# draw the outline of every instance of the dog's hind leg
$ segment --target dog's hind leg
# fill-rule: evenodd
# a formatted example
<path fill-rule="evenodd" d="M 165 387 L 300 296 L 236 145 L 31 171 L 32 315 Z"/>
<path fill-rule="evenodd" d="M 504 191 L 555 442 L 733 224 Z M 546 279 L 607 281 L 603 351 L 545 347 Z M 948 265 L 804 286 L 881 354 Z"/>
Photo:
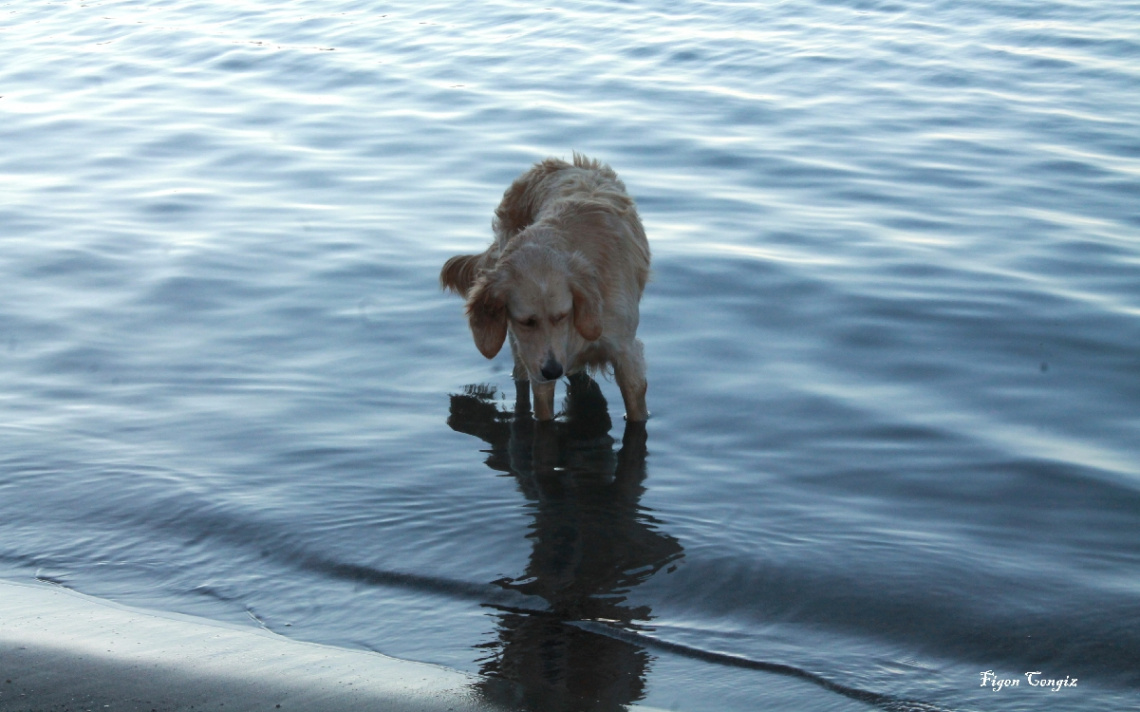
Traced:
<path fill-rule="evenodd" d="M 640 340 L 634 340 L 634 350 L 620 354 L 614 361 L 614 375 L 624 401 L 626 412 L 626 420 L 632 422 L 644 422 L 649 418 L 649 414 L 646 403 L 647 381 L 645 375 L 645 365 L 643 353 L 643 346 Z"/>

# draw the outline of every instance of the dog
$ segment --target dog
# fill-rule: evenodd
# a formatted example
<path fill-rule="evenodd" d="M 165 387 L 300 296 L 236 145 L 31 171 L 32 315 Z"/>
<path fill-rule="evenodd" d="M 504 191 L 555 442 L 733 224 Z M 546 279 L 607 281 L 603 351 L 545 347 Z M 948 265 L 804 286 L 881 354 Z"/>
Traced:
<path fill-rule="evenodd" d="M 648 419 L 646 369 L 642 343 L 636 336 L 639 320 L 639 303 L 649 276 L 650 250 L 636 207 L 620 179 L 609 166 L 575 153 L 572 163 L 550 157 L 521 175 L 505 192 L 493 219 L 494 240 L 484 253 L 454 256 L 445 262 L 440 275 L 440 286 L 466 298 L 465 312 L 478 350 L 488 359 L 495 357 L 508 338 L 514 358 L 513 376 L 522 389 L 530 382 L 535 420 L 546 421 L 553 419 L 555 386 L 560 377 L 587 370 L 590 374 L 611 367 L 624 401 L 627 422 L 643 422 Z"/>

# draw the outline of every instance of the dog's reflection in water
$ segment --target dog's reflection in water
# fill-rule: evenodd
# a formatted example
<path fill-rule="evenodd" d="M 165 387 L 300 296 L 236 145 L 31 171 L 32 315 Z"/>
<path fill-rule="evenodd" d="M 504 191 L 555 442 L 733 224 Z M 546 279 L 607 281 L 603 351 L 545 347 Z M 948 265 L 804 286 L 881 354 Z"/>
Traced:
<path fill-rule="evenodd" d="M 627 602 L 631 589 L 681 558 L 684 550 L 674 538 L 660 531 L 658 522 L 638 504 L 646 475 L 646 432 L 644 423 L 627 423 L 620 450 L 615 453 L 606 402 L 597 384 L 586 375 L 572 376 L 562 419 L 539 423 L 531 419 L 526 382 L 518 389 L 514 411 L 500 409 L 492 387 L 473 386 L 452 397 L 449 424 L 454 430 L 478 437 L 490 445 L 489 468 L 513 475 L 533 514 L 530 561 L 521 576 L 495 581 L 497 585 L 539 598 L 545 605 L 517 609 L 487 603 L 499 619 L 494 641 L 481 645 L 480 670 L 488 678 L 483 693 L 518 708 L 555 712 L 584 710 L 619 710 L 642 697 L 649 656 L 640 646 L 578 627 L 574 622 L 595 621 L 636 631 L 652 618 L 650 608 Z M 502 686 L 496 679 L 515 683 Z"/>

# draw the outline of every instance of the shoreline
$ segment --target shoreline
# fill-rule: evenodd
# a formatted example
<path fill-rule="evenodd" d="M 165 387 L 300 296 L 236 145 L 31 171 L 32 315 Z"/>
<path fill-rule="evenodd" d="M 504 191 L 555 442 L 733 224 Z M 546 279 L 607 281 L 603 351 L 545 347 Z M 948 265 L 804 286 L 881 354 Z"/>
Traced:
<path fill-rule="evenodd" d="M 80 710 L 128 712 L 169 712 L 206 709 L 336 711 L 355 709 L 409 712 L 501 712 L 506 709 L 483 698 L 476 689 L 479 677 L 444 667 L 401 660 L 374 653 L 292 640 L 262 629 L 244 628 L 194 617 L 135 609 L 51 585 L 0 580 L 0 712 L 27 712 Z"/>

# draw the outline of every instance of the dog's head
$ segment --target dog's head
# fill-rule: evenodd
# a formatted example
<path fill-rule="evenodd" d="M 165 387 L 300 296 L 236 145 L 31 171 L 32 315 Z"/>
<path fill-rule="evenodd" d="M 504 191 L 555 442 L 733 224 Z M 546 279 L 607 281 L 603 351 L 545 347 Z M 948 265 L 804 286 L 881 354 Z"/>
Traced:
<path fill-rule="evenodd" d="M 500 351 L 509 331 L 516 347 L 516 356 L 525 367 L 531 380 L 540 383 L 560 378 L 587 342 L 596 341 L 602 335 L 602 300 L 597 274 L 587 259 L 579 253 L 567 254 L 539 244 L 528 244 L 504 256 L 493 269 L 480 274 L 469 292 L 466 309 L 476 345 L 485 357 L 492 358 Z"/>

